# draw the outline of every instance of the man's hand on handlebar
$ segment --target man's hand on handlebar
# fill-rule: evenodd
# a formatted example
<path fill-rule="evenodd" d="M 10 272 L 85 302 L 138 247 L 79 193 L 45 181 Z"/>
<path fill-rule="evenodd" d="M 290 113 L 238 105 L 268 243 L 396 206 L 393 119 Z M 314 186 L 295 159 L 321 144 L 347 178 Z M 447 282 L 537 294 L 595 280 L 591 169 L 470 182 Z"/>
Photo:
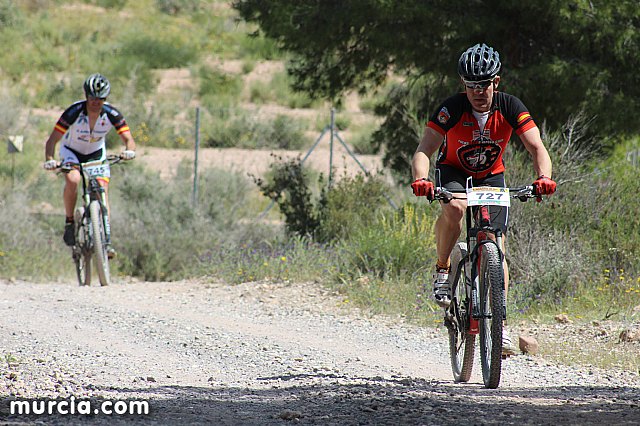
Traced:
<path fill-rule="evenodd" d="M 556 182 L 546 176 L 542 175 L 534 181 L 533 186 L 533 193 L 538 196 L 536 201 L 541 201 L 541 195 L 549 195 L 553 194 L 556 190 L 556 186 L 557 186 Z"/>
<path fill-rule="evenodd" d="M 134 159 L 136 155 L 135 151 L 131 150 L 124 150 L 120 155 L 121 158 L 126 161 Z"/>
<path fill-rule="evenodd" d="M 435 194 L 435 190 L 433 182 L 430 181 L 425 178 L 421 178 L 415 180 L 411 185 L 413 192 L 415 196 L 426 196 L 429 201 L 433 201 Z"/>
<path fill-rule="evenodd" d="M 57 161 L 53 159 L 52 159 L 44 162 L 43 167 L 44 169 L 49 171 L 54 170 L 58 167 Z"/>

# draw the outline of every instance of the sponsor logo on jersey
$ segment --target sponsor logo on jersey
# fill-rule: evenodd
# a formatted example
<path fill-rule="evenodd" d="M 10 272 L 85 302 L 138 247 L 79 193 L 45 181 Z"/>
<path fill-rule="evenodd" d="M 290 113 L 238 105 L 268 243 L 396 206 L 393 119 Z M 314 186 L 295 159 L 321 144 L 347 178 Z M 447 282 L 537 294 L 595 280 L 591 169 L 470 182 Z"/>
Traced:
<path fill-rule="evenodd" d="M 473 142 L 464 144 L 457 151 L 457 155 L 461 165 L 467 170 L 473 172 L 483 172 L 491 169 L 501 154 L 502 150 L 498 142 L 491 139 L 490 131 L 486 128 L 482 133 L 478 130 L 474 130 L 473 135 Z"/>
<path fill-rule="evenodd" d="M 463 124 L 464 127 L 473 127 L 473 122 L 470 122 L 464 121 Z"/>
<path fill-rule="evenodd" d="M 450 114 L 447 108 L 445 107 L 443 107 L 438 114 L 438 118 L 437 116 L 438 121 L 442 124 L 446 124 L 450 118 Z"/>
<path fill-rule="evenodd" d="M 475 144 L 462 147 L 457 151 L 458 158 L 462 166 L 467 170 L 471 172 L 483 172 L 489 170 L 493 166 L 500 155 L 502 150 L 500 146 L 496 144 L 485 144 L 477 145 Z"/>

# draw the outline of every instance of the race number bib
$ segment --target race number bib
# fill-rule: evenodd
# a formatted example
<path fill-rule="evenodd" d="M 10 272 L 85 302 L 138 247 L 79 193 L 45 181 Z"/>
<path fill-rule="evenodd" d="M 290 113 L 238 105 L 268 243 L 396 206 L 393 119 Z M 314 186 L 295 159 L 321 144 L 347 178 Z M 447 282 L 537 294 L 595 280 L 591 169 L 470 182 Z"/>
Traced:
<path fill-rule="evenodd" d="M 467 188 L 467 200 L 468 206 L 480 206 L 482 205 L 487 206 L 489 205 L 506 207 L 510 206 L 510 197 L 508 188 L 490 187 L 474 187 L 472 188 Z"/>
<path fill-rule="evenodd" d="M 89 176 L 96 177 L 109 177 L 110 173 L 109 172 L 109 168 L 108 164 L 97 164 L 93 165 L 88 165 L 83 167 L 84 171 L 85 170 Z"/>

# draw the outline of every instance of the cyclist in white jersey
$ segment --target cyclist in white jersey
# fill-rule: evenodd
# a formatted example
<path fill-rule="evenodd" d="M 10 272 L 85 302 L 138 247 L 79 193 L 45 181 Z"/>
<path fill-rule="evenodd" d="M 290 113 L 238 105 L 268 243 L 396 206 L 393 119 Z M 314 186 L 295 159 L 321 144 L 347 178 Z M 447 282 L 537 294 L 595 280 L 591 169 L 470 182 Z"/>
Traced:
<path fill-rule="evenodd" d="M 120 112 L 106 101 L 110 91 L 110 82 L 100 74 L 91 74 L 84 83 L 85 100 L 76 102 L 67 108 L 58 120 L 45 145 L 45 158 L 44 169 L 49 170 L 57 169 L 57 163 L 54 158 L 55 146 L 62 139 L 59 153 L 63 167 L 75 165 L 92 160 L 106 160 L 106 135 L 114 127 L 124 143 L 125 149 L 121 154 L 124 160 L 134 160 L 136 145 L 128 125 Z M 73 246 L 75 242 L 73 218 L 77 198 L 78 188 L 81 178 L 78 169 L 71 168 L 65 175 L 65 185 L 63 195 L 66 219 L 63 240 L 69 246 Z M 110 176 L 109 163 L 105 161 L 105 173 L 97 179 L 105 189 L 106 197 Z M 108 254 L 111 258 L 116 254 L 109 242 Z M 107 209 L 109 209 L 107 196 Z"/>

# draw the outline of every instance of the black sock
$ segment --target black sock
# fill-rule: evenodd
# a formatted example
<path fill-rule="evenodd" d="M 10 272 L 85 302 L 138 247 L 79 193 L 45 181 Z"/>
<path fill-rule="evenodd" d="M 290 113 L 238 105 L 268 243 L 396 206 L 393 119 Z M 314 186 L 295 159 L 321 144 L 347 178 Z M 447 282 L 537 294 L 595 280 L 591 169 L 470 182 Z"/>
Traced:
<path fill-rule="evenodd" d="M 74 218 L 72 217 L 66 217 L 66 222 L 65 222 L 66 224 L 70 223 L 74 223 Z"/>

